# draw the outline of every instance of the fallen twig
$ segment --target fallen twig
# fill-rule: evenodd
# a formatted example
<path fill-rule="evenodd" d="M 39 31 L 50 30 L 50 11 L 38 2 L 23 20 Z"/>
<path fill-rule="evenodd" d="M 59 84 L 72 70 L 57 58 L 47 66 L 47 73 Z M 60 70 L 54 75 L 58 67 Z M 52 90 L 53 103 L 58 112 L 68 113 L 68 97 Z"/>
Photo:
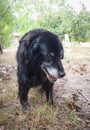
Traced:
<path fill-rule="evenodd" d="M 82 92 L 82 89 L 81 91 L 78 87 L 77 90 L 88 102 L 89 105 L 90 103 L 90 99 L 87 99 L 89 98 L 85 95 L 86 94 Z"/>

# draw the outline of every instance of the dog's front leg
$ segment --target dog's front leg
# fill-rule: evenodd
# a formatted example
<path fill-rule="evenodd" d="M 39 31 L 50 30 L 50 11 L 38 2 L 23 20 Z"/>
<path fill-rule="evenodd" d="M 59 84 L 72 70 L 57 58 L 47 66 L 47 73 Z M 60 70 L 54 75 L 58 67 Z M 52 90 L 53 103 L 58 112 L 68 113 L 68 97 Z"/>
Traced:
<path fill-rule="evenodd" d="M 47 87 L 46 92 L 47 103 L 48 102 L 50 102 L 53 106 L 53 86 L 49 86 L 51 87 Z"/>
<path fill-rule="evenodd" d="M 42 88 L 43 89 L 44 89 L 46 93 L 46 97 L 48 103 L 49 101 L 53 106 L 53 83 L 51 83 L 51 82 L 47 80 L 47 81 L 43 83 Z"/>
<path fill-rule="evenodd" d="M 20 102 L 22 106 L 24 109 L 28 109 L 28 94 L 29 88 L 26 87 L 28 86 L 23 86 L 19 85 L 19 94 Z"/>

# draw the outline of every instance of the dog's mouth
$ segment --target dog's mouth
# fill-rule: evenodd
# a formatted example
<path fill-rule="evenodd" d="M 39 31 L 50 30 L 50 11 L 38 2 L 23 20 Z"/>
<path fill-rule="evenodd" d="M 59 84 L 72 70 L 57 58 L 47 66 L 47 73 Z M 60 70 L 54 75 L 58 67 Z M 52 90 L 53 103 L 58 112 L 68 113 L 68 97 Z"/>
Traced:
<path fill-rule="evenodd" d="M 47 71 L 46 67 L 43 66 L 41 67 L 44 72 L 46 73 L 48 80 L 54 83 L 57 79 L 57 78 L 52 75 Z"/>

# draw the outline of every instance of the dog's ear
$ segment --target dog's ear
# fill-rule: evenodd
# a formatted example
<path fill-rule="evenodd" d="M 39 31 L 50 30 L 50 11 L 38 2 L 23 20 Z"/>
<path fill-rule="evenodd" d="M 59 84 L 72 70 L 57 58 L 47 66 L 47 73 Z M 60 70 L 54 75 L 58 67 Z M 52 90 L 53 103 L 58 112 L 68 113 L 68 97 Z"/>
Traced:
<path fill-rule="evenodd" d="M 24 40 L 19 42 L 20 43 L 20 47 L 19 54 L 20 52 L 20 57 L 19 57 L 22 64 L 27 64 L 28 62 L 27 51 L 28 45 L 28 41 Z"/>
<path fill-rule="evenodd" d="M 42 34 L 42 33 L 46 31 L 39 29 L 36 30 L 33 30 L 27 33 L 21 38 L 19 42 L 20 44 L 20 51 L 19 49 L 20 56 L 20 60 L 22 63 L 23 64 L 28 64 L 28 63 L 33 57 L 33 53 L 36 53 L 36 51 L 39 45 L 39 41 L 38 43 L 39 38 Z"/>
<path fill-rule="evenodd" d="M 38 46 L 38 44 L 34 44 L 34 42 L 37 38 L 38 39 L 39 36 L 37 35 L 39 34 L 33 33 L 34 34 L 30 33 L 22 37 L 20 41 L 19 40 L 20 48 L 19 52 L 20 54 L 20 60 L 22 64 L 28 64 L 28 63 L 30 59 L 31 56 L 32 58 L 32 51 L 36 50 Z"/>

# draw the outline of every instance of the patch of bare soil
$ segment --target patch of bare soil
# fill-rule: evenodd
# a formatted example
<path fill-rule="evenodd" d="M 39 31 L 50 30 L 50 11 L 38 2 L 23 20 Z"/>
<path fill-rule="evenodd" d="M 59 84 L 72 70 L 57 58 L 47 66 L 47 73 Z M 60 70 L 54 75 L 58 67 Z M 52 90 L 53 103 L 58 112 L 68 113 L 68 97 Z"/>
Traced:
<path fill-rule="evenodd" d="M 29 100 L 31 106 L 31 110 L 29 111 L 25 111 L 21 109 L 18 98 L 17 99 L 18 91 L 17 76 L 16 71 L 17 73 L 16 53 L 17 47 L 5 49 L 3 54 L 0 54 L 0 130 L 90 130 L 90 48 L 85 47 L 77 46 L 68 51 L 68 49 L 65 49 L 65 59 L 62 61 L 64 65 L 66 71 L 66 75 L 64 78 L 57 80 L 57 81 L 54 86 L 54 98 L 55 106 L 53 107 L 45 103 L 45 94 L 41 94 L 38 90 L 39 89 L 33 89 L 30 91 Z"/>

